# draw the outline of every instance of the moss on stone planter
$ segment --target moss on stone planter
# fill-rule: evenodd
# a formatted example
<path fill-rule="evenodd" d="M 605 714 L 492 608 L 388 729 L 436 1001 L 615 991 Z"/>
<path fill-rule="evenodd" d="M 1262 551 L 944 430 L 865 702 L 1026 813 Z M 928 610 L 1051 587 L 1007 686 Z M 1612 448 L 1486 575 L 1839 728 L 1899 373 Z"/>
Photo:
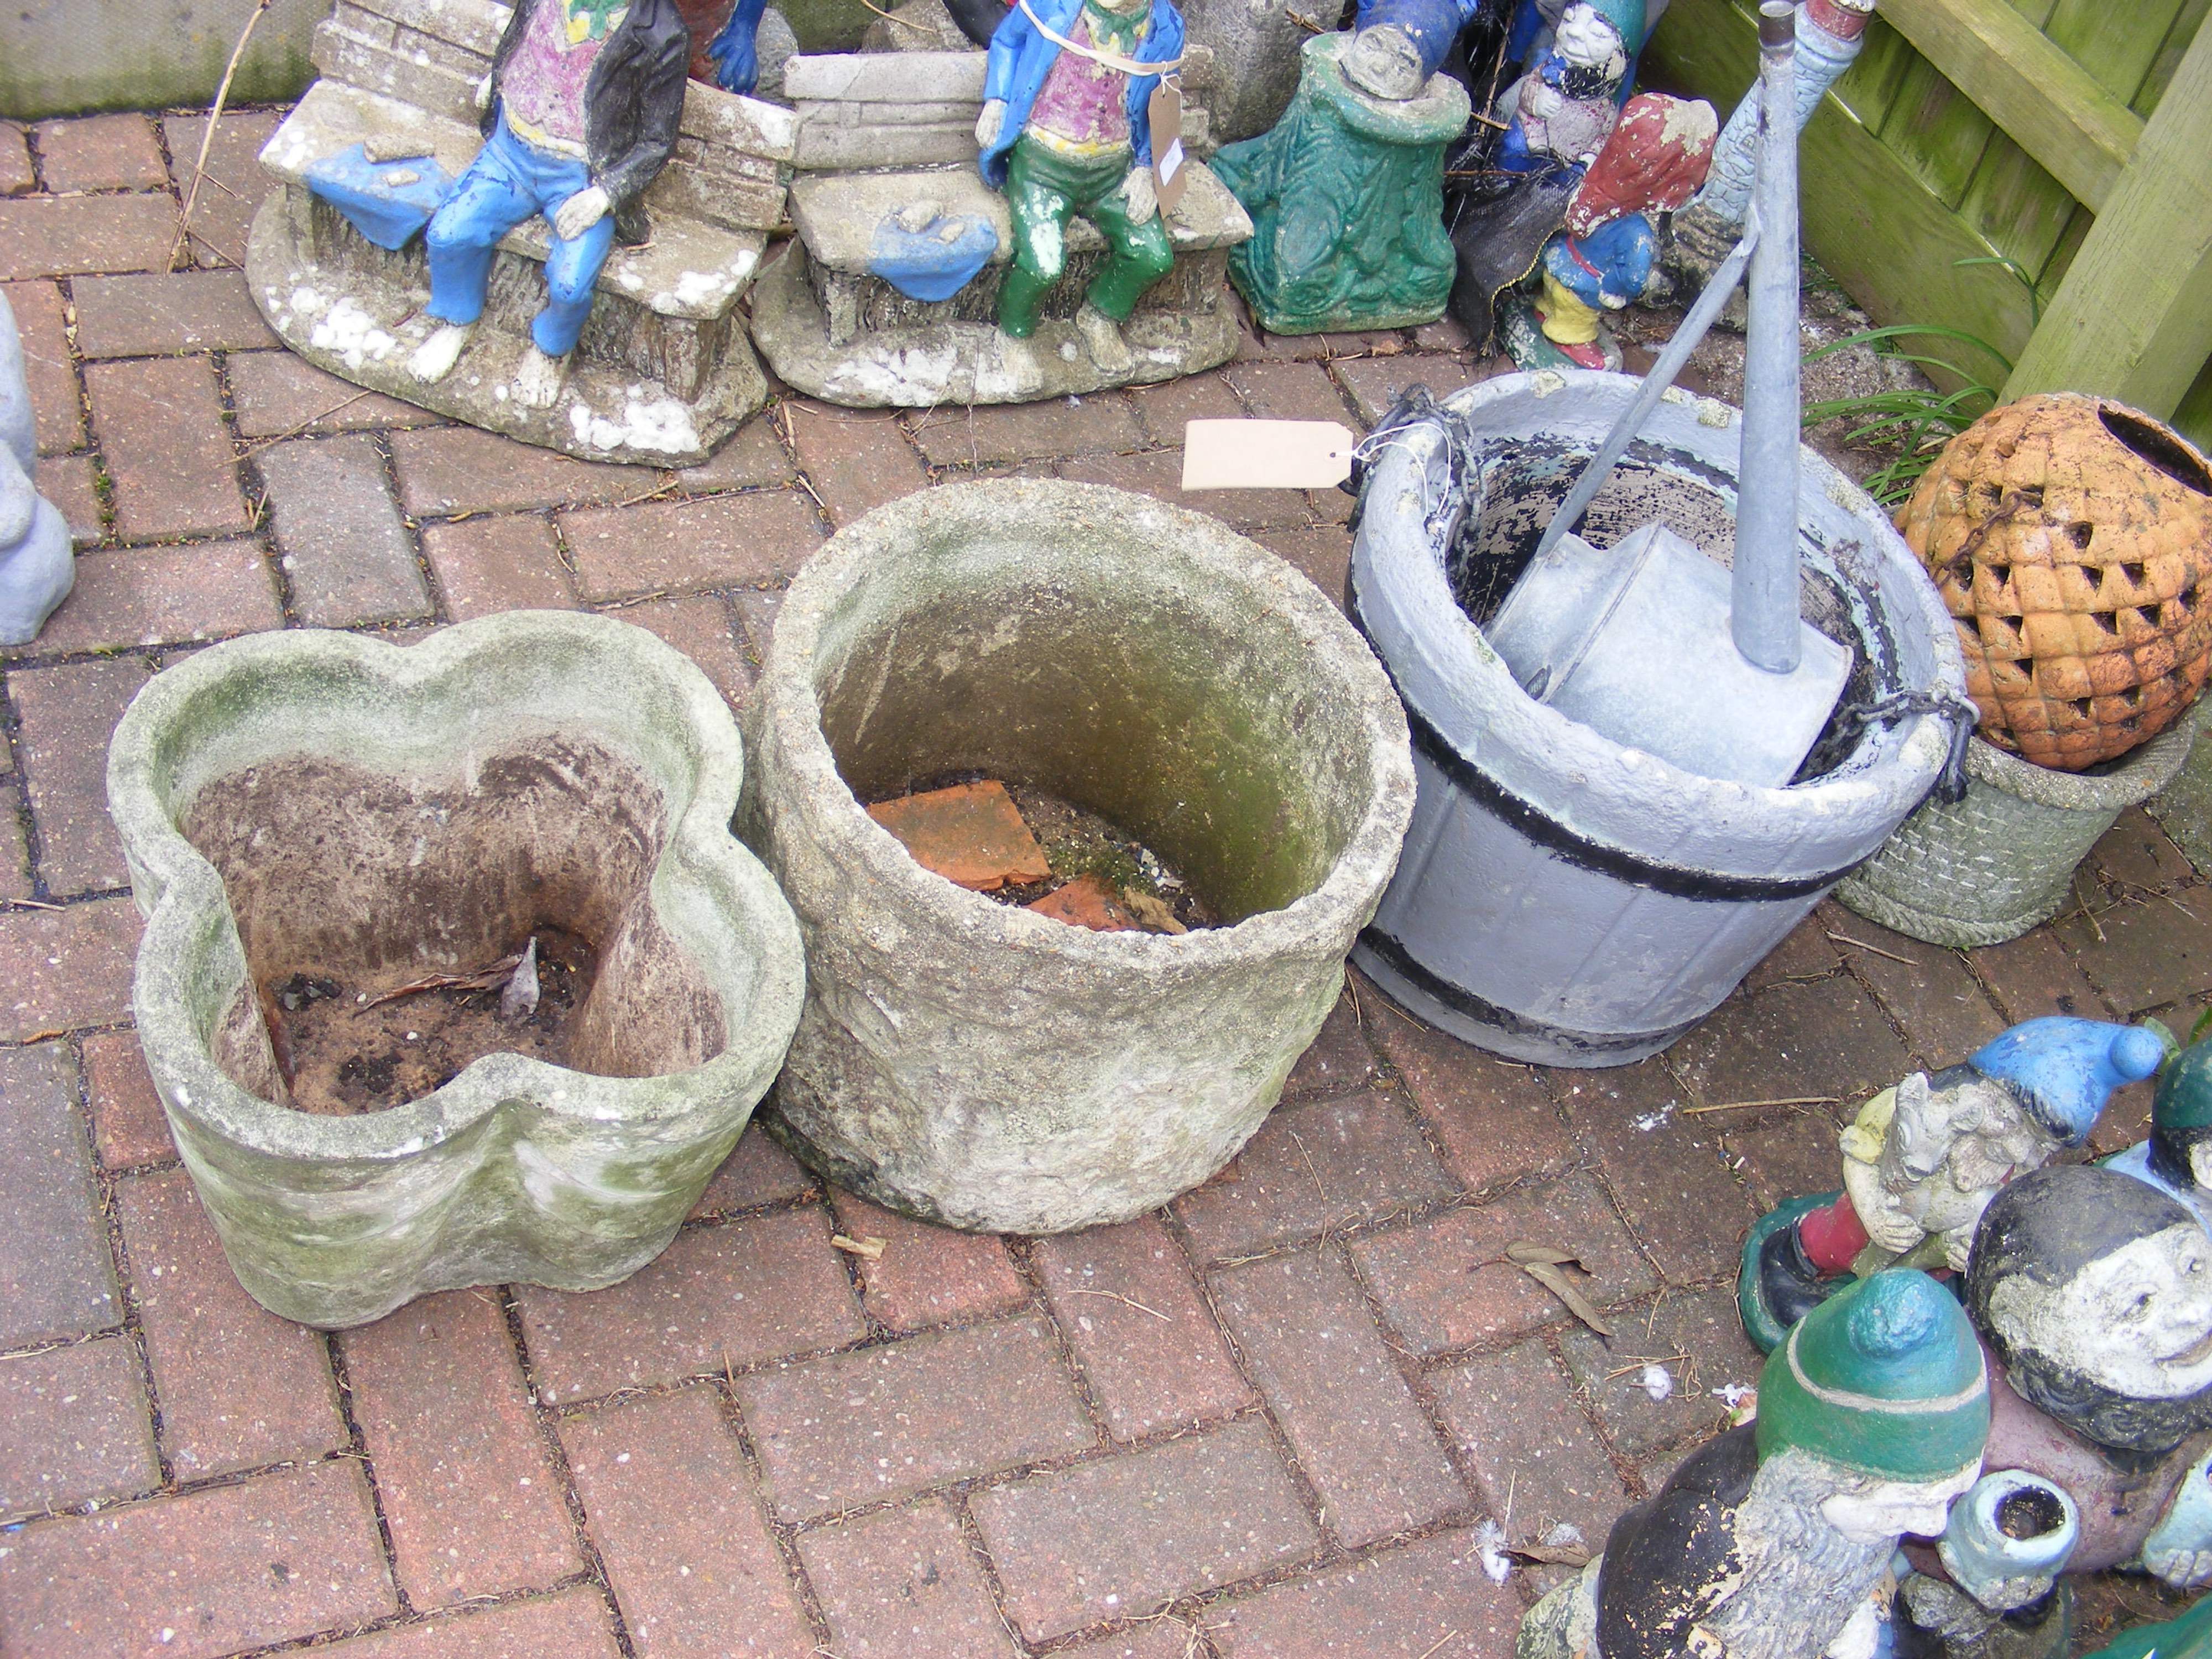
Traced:
<path fill-rule="evenodd" d="M 453 628 L 411 649 L 316 630 L 258 635 L 201 652 L 154 678 L 126 714 L 110 750 L 109 798 L 147 925 L 133 991 L 139 1036 L 178 1145 L 242 1284 L 271 1310 L 313 1325 L 350 1326 L 437 1288 L 516 1279 L 580 1291 L 618 1281 L 662 1250 L 738 1135 L 782 1059 L 802 994 L 799 936 L 774 882 L 726 830 L 742 778 L 741 749 L 725 705 L 700 671 L 644 630 L 597 617 L 519 611 Z M 487 1054 L 422 1098 L 356 1116 L 311 1115 L 292 1109 L 261 998 L 295 974 L 368 986 L 481 967 L 543 926 L 568 930 L 597 947 L 599 970 L 571 1024 L 568 1067 L 508 1052 Z"/>
<path fill-rule="evenodd" d="M 1295 570 L 1212 520 L 1114 489 L 1060 483 L 951 486 L 896 501 L 842 531 L 792 585 L 748 718 L 757 767 L 740 824 L 787 887 L 809 944 L 810 1002 L 776 1097 L 781 1130 L 815 1166 L 892 1206 L 965 1227 L 1050 1232 L 1127 1218 L 1156 1206 L 1218 1170 L 1258 1125 L 1340 992 L 1344 956 L 1394 868 L 1413 797 L 1404 719 L 1376 662 L 1342 617 Z M 934 776 L 972 771 L 1045 790 L 1109 819 L 1182 873 L 1230 925 L 1176 936 L 1091 933 L 967 891 L 923 869 L 860 806 Z"/>

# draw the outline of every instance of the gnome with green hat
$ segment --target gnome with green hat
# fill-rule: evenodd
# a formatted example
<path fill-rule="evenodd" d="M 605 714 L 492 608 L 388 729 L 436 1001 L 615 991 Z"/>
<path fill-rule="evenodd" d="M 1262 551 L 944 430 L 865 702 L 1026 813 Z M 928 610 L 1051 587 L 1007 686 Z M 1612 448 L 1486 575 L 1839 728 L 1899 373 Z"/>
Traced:
<path fill-rule="evenodd" d="M 1686 1458 L 1657 1495 L 1620 1517 L 1600 1558 L 1533 1608 L 1520 1631 L 1517 1659 L 1868 1659 L 1877 1651 L 1894 1589 L 1890 1567 L 1900 1535 L 1942 1534 L 1950 1503 L 1972 1486 L 1979 1471 L 1990 1413 L 1983 1353 L 1960 1304 L 1923 1272 L 1887 1271 L 1851 1285 L 1809 1313 L 1770 1358 L 1760 1379 L 1757 1421 L 1724 1433 Z"/>
<path fill-rule="evenodd" d="M 2151 1132 L 2148 1139 L 2104 1161 L 2104 1165 L 2159 1188 L 2191 1210 L 2208 1228 L 2212 1230 L 2212 1039 L 2196 1042 L 2170 1060 L 2160 1075 L 2154 1106 Z"/>

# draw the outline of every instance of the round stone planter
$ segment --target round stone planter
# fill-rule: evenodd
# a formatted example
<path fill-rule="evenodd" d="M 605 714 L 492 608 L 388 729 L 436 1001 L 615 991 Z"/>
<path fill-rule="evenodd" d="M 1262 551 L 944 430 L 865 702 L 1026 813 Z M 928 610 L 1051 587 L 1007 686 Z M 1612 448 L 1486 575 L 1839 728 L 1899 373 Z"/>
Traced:
<path fill-rule="evenodd" d="M 1048 483 L 988 483 L 921 492 L 867 515 L 836 535 L 793 581 L 746 720 L 754 762 L 739 826 L 783 883 L 807 942 L 809 994 L 772 1119 L 801 1158 L 837 1181 L 902 1210 L 961 1227 L 1048 1233 L 1127 1219 L 1160 1205 L 1215 1173 L 1253 1133 L 1340 992 L 1345 955 L 1393 872 L 1413 798 L 1406 726 L 1383 673 L 1356 633 L 1302 575 L 1212 520 L 1109 488 Z M 923 869 L 860 806 L 922 780 L 965 769 L 1042 787 L 1109 817 L 1179 870 L 1231 925 L 1175 937 L 1091 932 L 995 902 Z"/>
<path fill-rule="evenodd" d="M 306 629 L 253 636 L 198 653 L 149 681 L 119 725 L 109 753 L 108 795 L 146 927 L 133 984 L 137 1033 L 182 1157 L 241 1284 L 281 1316 L 329 1328 L 360 1324 L 436 1289 L 514 1280 L 583 1291 L 621 1280 L 662 1251 L 735 1141 L 783 1058 L 804 994 L 799 931 L 767 872 L 727 831 L 743 778 L 742 746 L 722 699 L 697 668 L 641 629 L 593 616 L 519 611 L 453 627 L 410 648 Z M 270 1039 L 262 990 L 295 973 L 354 974 L 365 984 L 477 968 L 546 925 L 581 935 L 598 948 L 598 975 L 568 1026 L 570 1069 L 517 1054 L 489 1054 L 412 1103 L 356 1115 L 316 1115 L 294 1109 Z"/>
<path fill-rule="evenodd" d="M 1873 857 L 1838 886 L 1837 898 L 1851 910 L 1911 937 L 1945 947 L 1969 947 L 2008 941 L 2055 915 L 2065 902 L 2076 866 L 2124 809 L 2144 801 L 2174 781 L 2187 760 L 2198 728 L 2193 718 L 2181 723 L 2130 754 L 2091 772 L 2068 773 L 2034 765 L 1976 738 L 1969 740 L 1967 795 L 1954 806 L 1929 801 L 1907 819 Z"/>

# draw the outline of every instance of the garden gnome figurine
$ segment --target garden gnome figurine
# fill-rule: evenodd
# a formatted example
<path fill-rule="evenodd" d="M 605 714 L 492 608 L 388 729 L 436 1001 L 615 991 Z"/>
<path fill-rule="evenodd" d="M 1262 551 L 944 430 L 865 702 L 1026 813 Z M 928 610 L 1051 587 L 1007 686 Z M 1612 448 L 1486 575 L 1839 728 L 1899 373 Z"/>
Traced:
<path fill-rule="evenodd" d="M 1573 0 L 1562 9 L 1549 40 L 1533 47 L 1527 70 L 1499 99 L 1497 111 L 1507 126 L 1486 157 L 1470 149 L 1450 165 L 1471 181 L 1455 191 L 1446 215 L 1458 261 L 1451 306 L 1480 348 L 1494 337 L 1496 297 L 1529 274 L 1615 125 L 1632 60 L 1643 45 L 1651 15 L 1643 0 Z"/>
<path fill-rule="evenodd" d="M 1066 223 L 1079 212 L 1096 227 L 1108 245 L 1108 258 L 1091 284 L 1075 320 L 1078 331 L 1101 371 L 1127 374 L 1134 360 L 1119 330 L 1145 291 L 1172 269 L 1174 254 L 1158 207 L 1154 162 L 1172 172 L 1182 161 L 1178 131 L 1160 134 L 1164 153 L 1156 157 L 1149 106 L 1163 76 L 1180 65 L 1185 27 L 1171 0 L 1019 0 L 993 34 L 987 61 L 983 107 L 975 129 L 982 177 L 1008 197 L 1014 246 L 997 301 L 999 327 L 1011 340 L 1027 341 L 1036 331 L 1041 301 L 1065 271 Z"/>
<path fill-rule="evenodd" d="M 1943 1638 L 1936 1652 L 1966 1659 L 2002 1634 L 2008 1651 L 2041 1652 L 2030 1636 L 2063 1637 L 2062 1609 L 2046 1597 L 2057 1575 L 2120 1568 L 2151 1573 L 2177 1589 L 2212 1583 L 2212 1237 L 2185 1206 L 2153 1187 L 2106 1167 L 2060 1165 L 2025 1175 L 1992 1199 L 1981 1222 L 1965 1279 L 1965 1306 L 1988 1352 L 1992 1417 L 1984 1467 L 2057 1494 L 2071 1519 L 2069 1547 L 2055 1559 L 2033 1526 L 1978 1537 L 1971 1505 L 1954 1511 L 1937 1560 L 1914 1548 L 1917 1575 L 1904 1584 L 1903 1605 L 1912 1624 Z M 1994 1553 L 2016 1557 L 2013 1571 L 1977 1559 Z"/>
<path fill-rule="evenodd" d="M 1355 81 L 1353 63 L 1364 43 L 1388 32 L 1409 52 L 1413 37 L 1389 25 L 1359 33 L 1320 34 L 1304 43 L 1300 89 L 1282 119 L 1267 134 L 1221 149 L 1212 169 L 1251 215 L 1255 234 L 1230 252 L 1230 276 L 1265 331 L 1284 335 L 1420 325 L 1441 318 L 1455 277 L 1454 249 L 1442 223 L 1443 150 L 1467 126 L 1470 103 L 1465 88 L 1449 75 L 1431 75 L 1406 97 L 1381 97 Z"/>
<path fill-rule="evenodd" d="M 2186 1206 L 2209 1230 L 2212 1230 L 2212 1039 L 2194 1043 L 2168 1062 L 2160 1074 L 2155 1093 L 2150 1135 L 2144 1140 L 2102 1162 L 2104 1166 L 2147 1182 Z"/>
<path fill-rule="evenodd" d="M 419 380 L 435 383 L 453 370 L 484 307 L 495 248 L 506 233 L 532 216 L 544 215 L 553 231 L 545 269 L 548 297 L 513 384 L 513 394 L 526 408 L 551 408 L 565 384 L 568 362 L 591 309 L 594 283 L 617 239 L 635 246 L 649 235 L 639 199 L 673 153 L 692 50 L 691 38 L 676 0 L 518 0 L 480 94 L 488 141 L 426 228 L 431 292 L 426 312 L 443 325 L 416 349 L 409 366 Z"/>
<path fill-rule="evenodd" d="M 1860 1280 L 1809 1314 L 1765 1365 L 1755 1423 L 1729 1431 L 1690 1455 L 1654 1498 L 1621 1515 L 1601 1557 L 1530 1611 L 1520 1631 L 1517 1659 L 1874 1659 L 1893 1592 L 1890 1570 L 1900 1535 L 1940 1534 L 1952 1501 L 1972 1487 L 1980 1469 L 1990 1410 L 1983 1354 L 1959 1303 L 1924 1273 L 1904 1268 Z"/>
<path fill-rule="evenodd" d="M 2166 1055 L 2164 1041 L 2148 1029 L 2056 1015 L 2017 1024 L 1960 1064 L 1929 1076 L 1917 1072 L 1869 1101 L 1841 1137 L 1845 1192 L 1839 1196 L 1791 1200 L 1755 1224 L 1745 1247 L 1739 1300 L 1747 1331 L 1755 1344 L 1770 1349 L 1803 1311 L 1837 1288 L 1842 1276 L 1895 1264 L 1963 1269 L 1983 1211 L 2004 1183 L 2087 1139 L 2112 1090 L 2154 1074 Z"/>
<path fill-rule="evenodd" d="M 1506 345 L 1523 368 L 1566 366 L 1619 370 L 1621 355 L 1603 325 L 1604 315 L 1645 297 L 1657 266 L 1657 240 L 1652 217 L 1681 207 L 1703 182 L 1719 127 L 1710 104 L 1647 92 L 1632 98 L 1569 204 L 1564 226 L 1546 245 L 1538 266 L 1542 291 L 1528 313 L 1516 308 L 1504 321 Z"/>
<path fill-rule="evenodd" d="M 0 292 L 0 645 L 16 646 L 31 643 L 46 619 L 72 589 L 74 574 L 70 534 L 60 513 L 35 490 L 36 441 L 23 355 L 13 313 L 3 292 Z"/>

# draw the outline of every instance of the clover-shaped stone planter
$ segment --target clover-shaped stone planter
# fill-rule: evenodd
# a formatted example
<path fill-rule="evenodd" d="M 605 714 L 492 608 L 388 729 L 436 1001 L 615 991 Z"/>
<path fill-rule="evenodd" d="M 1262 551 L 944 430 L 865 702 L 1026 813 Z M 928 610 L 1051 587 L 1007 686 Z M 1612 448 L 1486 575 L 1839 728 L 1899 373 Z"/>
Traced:
<path fill-rule="evenodd" d="M 1216 1173 L 1259 1125 L 1340 993 L 1345 956 L 1394 871 L 1413 804 L 1413 767 L 1403 714 L 1376 660 L 1319 591 L 1280 560 L 1212 520 L 1111 488 L 1010 481 L 949 487 L 906 496 L 842 530 L 793 582 L 746 720 L 754 763 L 739 827 L 784 884 L 807 941 L 810 995 L 769 1122 L 816 1168 L 895 1207 L 963 1227 L 1048 1233 L 1134 1218 Z M 1043 789 L 1106 817 L 1185 876 L 1231 925 L 1173 936 L 1087 931 L 967 890 L 922 867 L 861 807 L 933 776 L 968 770 Z"/>
<path fill-rule="evenodd" d="M 743 750 L 726 706 L 701 671 L 641 629 L 598 617 L 520 611 L 459 625 L 409 649 L 318 630 L 266 634 L 209 648 L 155 676 L 130 708 L 110 748 L 108 795 L 146 925 L 133 988 L 137 1032 L 181 1154 L 241 1284 L 272 1311 L 317 1327 L 354 1326 L 436 1289 L 513 1280 L 583 1291 L 619 1281 L 663 1250 L 739 1134 L 783 1059 L 804 996 L 799 934 L 774 881 L 726 829 L 742 784 Z M 420 1099 L 356 1116 L 294 1110 L 271 1044 L 263 990 L 294 973 L 349 971 L 368 983 L 477 967 L 550 925 L 597 946 L 598 975 L 570 1019 L 567 1067 L 515 1053 L 488 1054 Z"/>

